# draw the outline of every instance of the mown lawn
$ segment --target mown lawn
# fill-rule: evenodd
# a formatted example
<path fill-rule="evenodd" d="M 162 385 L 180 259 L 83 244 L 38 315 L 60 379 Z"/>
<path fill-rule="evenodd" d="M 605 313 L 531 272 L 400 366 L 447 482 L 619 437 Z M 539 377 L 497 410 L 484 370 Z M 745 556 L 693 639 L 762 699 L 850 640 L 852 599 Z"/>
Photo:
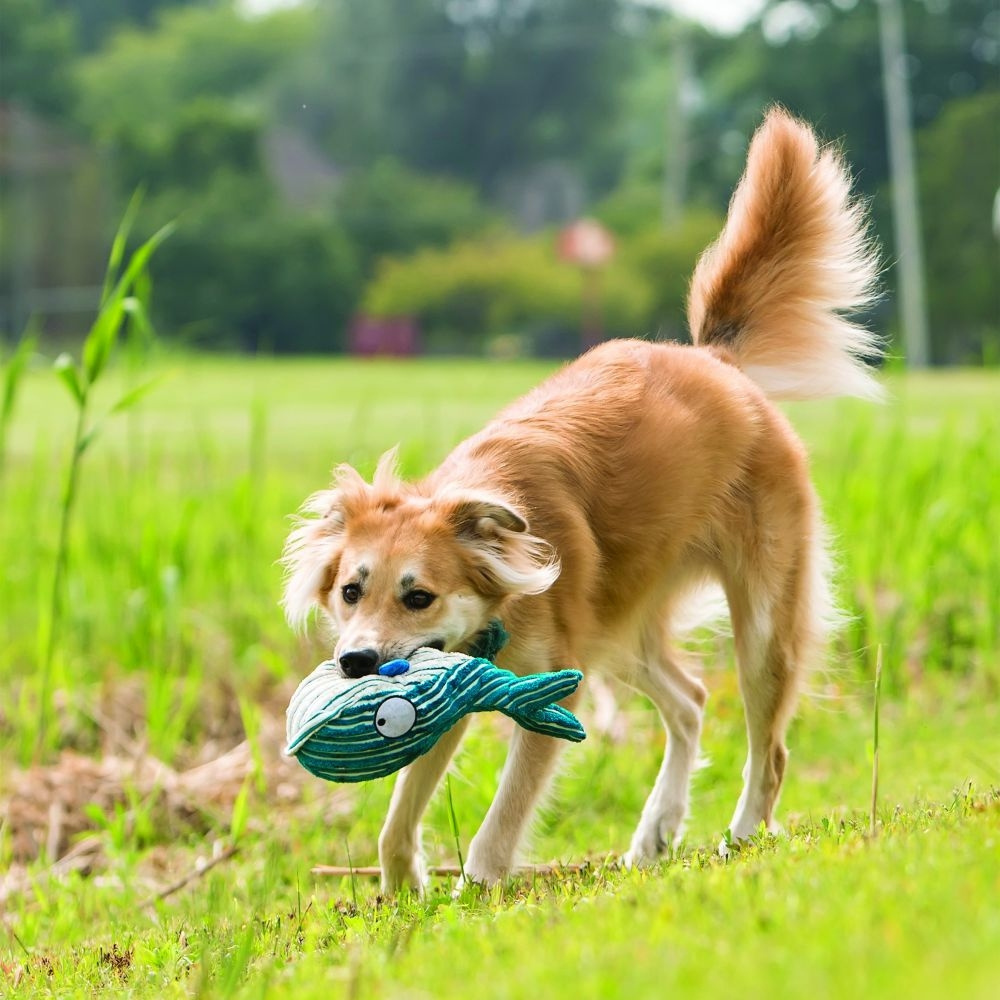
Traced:
<path fill-rule="evenodd" d="M 371 864 L 390 782 L 345 789 L 324 785 L 278 757 L 281 710 L 294 683 L 324 654 L 320 639 L 295 639 L 280 618 L 278 556 L 289 514 L 344 459 L 369 472 L 380 451 L 400 441 L 405 470 L 418 474 L 548 369 L 533 363 L 290 361 L 178 358 L 161 362 L 169 377 L 139 409 L 110 423 L 86 459 L 70 554 L 65 623 L 57 649 L 47 733 L 39 748 L 39 625 L 47 599 L 71 411 L 60 386 L 43 370 L 29 375 L 11 425 L 0 493 L 0 796 L 7 804 L 1 839 L 0 989 L 17 996 L 256 996 L 260 995 L 436 997 L 720 995 L 992 996 L 1000 979 L 1000 435 L 1000 376 L 972 371 L 889 378 L 893 401 L 880 409 L 846 401 L 797 405 L 789 411 L 813 450 L 815 475 L 840 552 L 842 602 L 852 616 L 791 731 L 792 761 L 780 812 L 789 835 L 762 841 L 727 863 L 710 854 L 733 810 L 744 748 L 730 652 L 724 640 L 702 645 L 710 700 L 704 746 L 712 763 L 696 777 L 692 826 L 680 855 L 652 873 L 624 873 L 615 868 L 658 765 L 662 739 L 654 711 L 623 697 L 621 734 L 602 736 L 585 710 L 592 738 L 566 751 L 560 786 L 540 819 L 529 859 L 591 862 L 584 873 L 517 880 L 503 889 L 452 898 L 450 881 L 436 880 L 426 900 L 382 901 L 370 881 L 314 877 L 315 862 Z M 459 840 L 465 848 L 489 802 L 504 753 L 504 721 L 480 718 L 450 780 Z M 873 666 L 880 643 L 885 662 L 878 830 L 869 832 Z M 432 861 L 453 862 L 456 854 L 447 801 L 441 795 L 430 808 L 425 842 Z M 214 852 L 238 852 L 161 900 L 156 896 Z M 87 849 L 87 870 L 57 876 L 50 864 L 74 846 Z M 193 792 L 190 767 L 219 767 Z M 91 770 L 115 760 L 93 783 L 97 797 L 86 807 Z M 250 742 L 224 767 L 216 763 L 246 736 Z"/>

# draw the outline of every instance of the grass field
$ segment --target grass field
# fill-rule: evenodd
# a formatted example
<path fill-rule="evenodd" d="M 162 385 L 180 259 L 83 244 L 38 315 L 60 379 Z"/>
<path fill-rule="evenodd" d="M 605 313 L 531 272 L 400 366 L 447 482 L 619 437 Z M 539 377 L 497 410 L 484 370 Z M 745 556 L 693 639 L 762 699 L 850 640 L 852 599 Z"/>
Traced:
<path fill-rule="evenodd" d="M 569 748 L 557 792 L 540 819 L 529 859 L 591 862 L 582 873 L 521 879 L 485 894 L 471 887 L 454 900 L 448 880 L 436 880 L 425 900 L 383 901 L 369 881 L 313 877 L 313 863 L 372 864 L 390 782 L 341 789 L 315 781 L 278 756 L 281 711 L 295 682 L 324 654 L 320 641 L 291 636 L 278 608 L 280 550 L 289 515 L 342 459 L 370 472 L 380 451 L 400 441 L 404 471 L 418 474 L 548 369 L 535 363 L 288 361 L 179 358 L 160 362 L 167 379 L 137 408 L 110 420 L 84 459 L 50 684 L 39 676 L 72 411 L 63 387 L 45 370 L 28 374 L 8 431 L 0 489 L 0 797 L 7 803 L 0 840 L 0 990 L 19 996 L 132 996 L 559 997 L 747 994 L 753 996 L 993 996 L 1000 972 L 1000 375 L 972 371 L 889 378 L 892 401 L 881 409 L 844 401 L 788 407 L 813 453 L 815 476 L 838 545 L 841 602 L 852 615 L 790 733 L 792 757 L 781 810 L 788 836 L 762 839 L 727 863 L 711 855 L 738 795 L 744 743 L 730 650 L 723 640 L 702 647 L 710 700 L 704 743 L 712 764 L 696 777 L 693 818 L 683 851 L 655 872 L 627 873 L 615 868 L 657 769 L 663 736 L 651 707 L 623 698 L 624 732 Z M 473 727 L 450 781 L 458 838 L 465 849 L 490 800 L 504 753 L 504 722 L 482 717 Z M 871 837 L 872 678 L 877 646 L 884 651 L 878 831 Z M 453 862 L 457 854 L 447 798 L 440 795 L 429 811 L 425 840 L 431 861 Z M 110 401 L 129 375 L 119 370 L 102 390 Z M 189 885 L 156 898 L 189 873 Z"/>

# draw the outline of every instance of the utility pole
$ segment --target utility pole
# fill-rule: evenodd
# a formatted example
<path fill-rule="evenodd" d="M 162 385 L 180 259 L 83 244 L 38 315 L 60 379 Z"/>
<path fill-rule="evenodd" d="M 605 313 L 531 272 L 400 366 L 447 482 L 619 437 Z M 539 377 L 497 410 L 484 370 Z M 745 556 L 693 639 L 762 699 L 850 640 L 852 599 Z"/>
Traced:
<path fill-rule="evenodd" d="M 686 26 L 678 15 L 669 26 L 670 35 L 669 66 L 670 71 L 665 115 L 664 144 L 664 162 L 662 196 L 662 219 L 664 227 L 668 229 L 676 225 L 681 219 L 687 195 L 688 149 L 686 91 L 690 74 L 690 54 Z"/>
<path fill-rule="evenodd" d="M 925 302 L 923 257 L 920 227 L 909 90 L 906 72 L 904 30 L 900 0 L 877 0 L 884 97 L 885 101 L 895 240 L 898 265 L 898 289 L 903 343 L 908 366 L 915 369 L 927 367 L 929 361 L 929 341 Z"/>

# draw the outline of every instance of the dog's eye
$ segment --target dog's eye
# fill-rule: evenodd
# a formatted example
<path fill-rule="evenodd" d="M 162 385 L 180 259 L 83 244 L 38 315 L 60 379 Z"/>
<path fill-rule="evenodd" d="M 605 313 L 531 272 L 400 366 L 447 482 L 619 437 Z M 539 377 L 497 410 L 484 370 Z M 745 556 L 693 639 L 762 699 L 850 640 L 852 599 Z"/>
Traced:
<path fill-rule="evenodd" d="M 411 610 L 422 610 L 427 608 L 436 600 L 435 595 L 423 590 L 414 590 L 407 593 L 402 599 L 405 606 Z"/>
<path fill-rule="evenodd" d="M 360 587 L 356 584 L 348 584 L 343 587 L 341 593 L 343 599 L 346 604 L 353 605 L 359 601 L 362 595 Z"/>

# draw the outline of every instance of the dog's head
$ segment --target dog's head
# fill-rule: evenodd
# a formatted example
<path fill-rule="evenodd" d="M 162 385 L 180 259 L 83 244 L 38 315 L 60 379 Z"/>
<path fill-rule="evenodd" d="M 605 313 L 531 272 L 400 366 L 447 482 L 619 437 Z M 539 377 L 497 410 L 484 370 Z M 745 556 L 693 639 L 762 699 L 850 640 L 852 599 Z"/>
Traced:
<path fill-rule="evenodd" d="M 301 626 L 315 606 L 328 616 L 337 638 L 334 656 L 349 677 L 372 673 L 387 660 L 407 657 L 420 646 L 433 646 L 446 651 L 462 649 L 513 596 L 544 592 L 558 577 L 559 564 L 551 545 L 530 533 L 526 519 L 506 497 L 456 488 L 426 493 L 401 481 L 395 471 L 395 452 L 390 452 L 382 458 L 370 485 L 350 465 L 337 468 L 332 486 L 310 497 L 286 543 L 283 561 L 287 572 L 283 604 L 290 623 Z"/>

